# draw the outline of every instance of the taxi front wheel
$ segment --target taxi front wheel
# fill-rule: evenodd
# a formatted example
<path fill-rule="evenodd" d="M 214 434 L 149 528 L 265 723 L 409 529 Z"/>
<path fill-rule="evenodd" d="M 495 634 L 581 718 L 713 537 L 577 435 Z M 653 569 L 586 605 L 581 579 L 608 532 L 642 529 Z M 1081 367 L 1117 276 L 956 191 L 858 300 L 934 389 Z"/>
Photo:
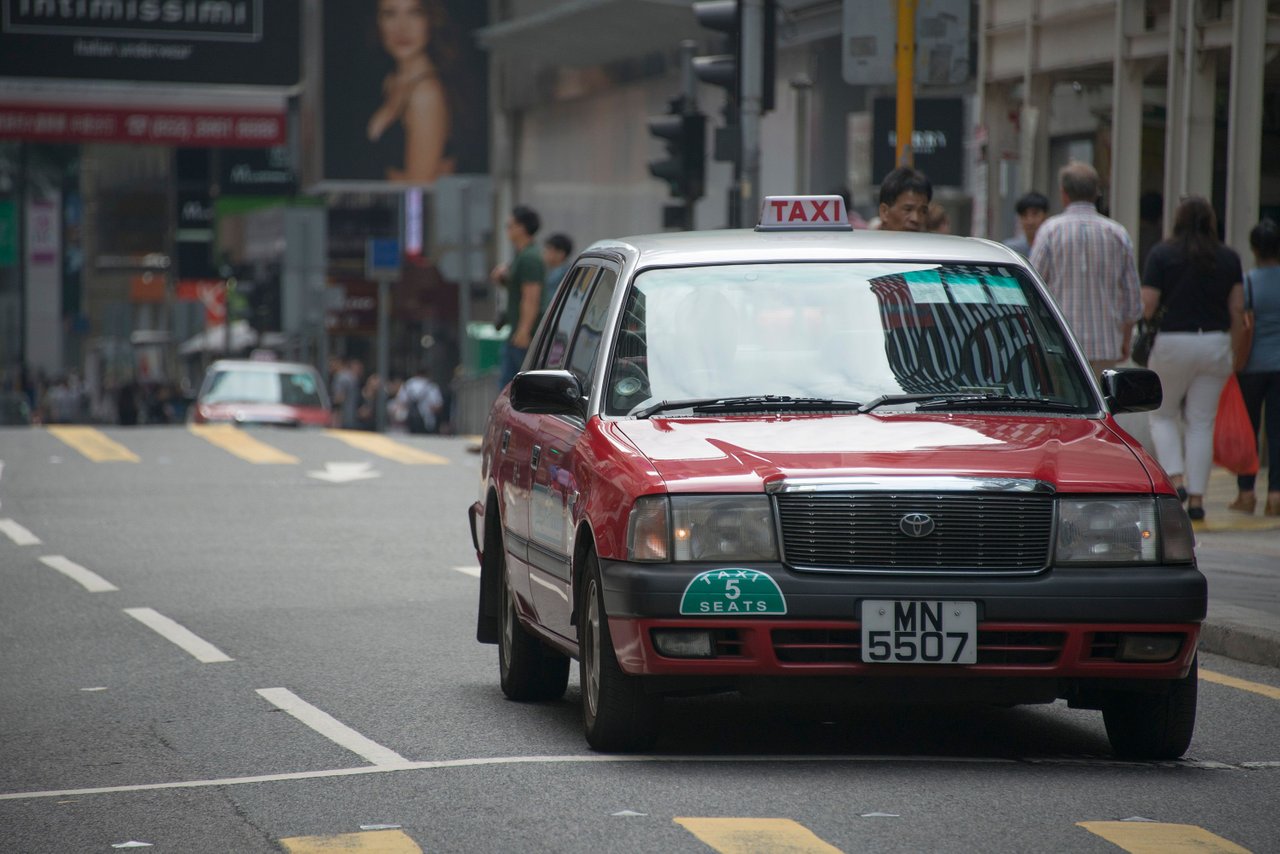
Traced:
<path fill-rule="evenodd" d="M 562 697 L 566 690 L 569 670 L 569 658 L 546 646 L 526 631 L 519 623 L 504 555 L 501 576 L 501 601 L 499 651 L 500 681 L 503 692 L 509 699 L 517 701 L 534 701 L 553 700 Z"/>
<path fill-rule="evenodd" d="M 1117 757 L 1128 759 L 1155 760 L 1172 760 L 1183 756 L 1191 741 L 1196 717 L 1198 685 L 1198 661 L 1194 659 L 1186 677 L 1166 683 L 1162 689 L 1152 693 L 1114 692 L 1103 701 L 1103 714 L 1108 738 Z"/>
<path fill-rule="evenodd" d="M 606 752 L 626 752 L 646 749 L 652 746 L 658 735 L 662 700 L 660 696 L 647 694 L 639 679 L 622 672 L 615 654 L 604 608 L 599 565 L 593 552 L 587 555 L 586 579 L 580 611 L 580 676 L 585 734 L 589 745 L 596 750 Z"/>

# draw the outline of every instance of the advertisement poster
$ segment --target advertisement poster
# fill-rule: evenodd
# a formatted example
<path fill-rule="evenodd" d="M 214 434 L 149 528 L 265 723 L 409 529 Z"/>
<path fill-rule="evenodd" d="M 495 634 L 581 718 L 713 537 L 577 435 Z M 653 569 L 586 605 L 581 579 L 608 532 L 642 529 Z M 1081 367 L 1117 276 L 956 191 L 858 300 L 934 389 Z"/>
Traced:
<path fill-rule="evenodd" d="M 487 56 L 476 46 L 475 30 L 485 24 L 487 4 L 468 0 L 326 0 L 322 14 L 323 44 L 320 137 L 323 152 L 321 181 L 429 185 L 443 175 L 486 172 L 488 165 L 487 98 Z"/>
<path fill-rule="evenodd" d="M 17 77 L 276 86 L 294 86 L 300 81 L 300 0 L 227 0 L 192 2 L 169 0 L 0 0 L 0 77 Z"/>

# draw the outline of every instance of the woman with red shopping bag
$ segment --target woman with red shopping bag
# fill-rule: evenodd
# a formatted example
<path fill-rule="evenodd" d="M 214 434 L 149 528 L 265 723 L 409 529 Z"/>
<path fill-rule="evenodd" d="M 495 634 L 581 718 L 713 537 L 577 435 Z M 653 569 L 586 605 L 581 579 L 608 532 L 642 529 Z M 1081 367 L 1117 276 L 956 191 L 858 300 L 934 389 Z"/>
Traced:
<path fill-rule="evenodd" d="M 1244 294 L 1245 317 L 1252 325 L 1252 345 L 1238 377 L 1243 403 L 1256 438 L 1265 420 L 1265 438 L 1271 459 L 1268 469 L 1268 490 L 1264 513 L 1270 516 L 1280 516 L 1280 467 L 1275 464 L 1275 454 L 1280 451 L 1280 225 L 1270 219 L 1263 219 L 1251 232 L 1250 241 L 1257 267 L 1245 277 Z M 1255 474 L 1240 472 L 1237 477 L 1239 493 L 1229 509 L 1250 514 L 1256 509 Z"/>
<path fill-rule="evenodd" d="M 1203 500 L 1212 466 L 1214 425 L 1221 392 L 1233 369 L 1233 344 L 1243 333 L 1243 275 L 1239 256 L 1217 239 L 1217 218 L 1207 198 L 1191 195 L 1178 204 L 1172 236 L 1152 249 L 1146 261 L 1142 284 L 1144 316 L 1149 318 L 1162 306 L 1164 313 L 1148 366 L 1159 374 L 1164 393 L 1163 404 L 1149 416 L 1156 457 L 1187 501 L 1188 516 L 1193 520 L 1205 519 Z M 1185 437 L 1179 423 L 1185 419 Z"/>

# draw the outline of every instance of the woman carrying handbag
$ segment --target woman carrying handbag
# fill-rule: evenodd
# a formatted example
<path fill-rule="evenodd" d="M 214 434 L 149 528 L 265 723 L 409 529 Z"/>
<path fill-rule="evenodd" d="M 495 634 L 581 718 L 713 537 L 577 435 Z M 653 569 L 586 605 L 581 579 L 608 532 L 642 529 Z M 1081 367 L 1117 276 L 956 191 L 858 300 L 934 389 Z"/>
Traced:
<path fill-rule="evenodd" d="M 1244 306 L 1246 318 L 1252 325 L 1252 344 L 1238 378 L 1245 405 L 1256 436 L 1261 436 L 1265 416 L 1265 438 L 1271 459 L 1268 468 L 1268 492 L 1264 511 L 1267 516 L 1280 516 L 1280 466 L 1276 466 L 1275 455 L 1280 447 L 1280 225 L 1268 218 L 1261 221 L 1249 235 L 1256 266 L 1245 278 Z M 1250 514 L 1256 509 L 1255 475 L 1239 475 L 1237 479 L 1239 494 L 1229 509 Z"/>
<path fill-rule="evenodd" d="M 1175 214 L 1172 236 L 1152 249 L 1146 261 L 1142 284 L 1144 316 L 1150 319 L 1161 305 L 1164 313 L 1148 366 L 1159 375 L 1164 392 L 1163 404 L 1149 416 L 1156 457 L 1187 501 L 1187 515 L 1193 520 L 1205 519 L 1203 501 L 1213 460 L 1213 430 L 1221 392 L 1233 370 L 1233 344 L 1243 332 L 1243 276 L 1239 255 L 1218 240 L 1216 215 L 1207 199 L 1191 195 L 1180 203 Z M 1185 437 L 1179 423 L 1185 418 Z"/>

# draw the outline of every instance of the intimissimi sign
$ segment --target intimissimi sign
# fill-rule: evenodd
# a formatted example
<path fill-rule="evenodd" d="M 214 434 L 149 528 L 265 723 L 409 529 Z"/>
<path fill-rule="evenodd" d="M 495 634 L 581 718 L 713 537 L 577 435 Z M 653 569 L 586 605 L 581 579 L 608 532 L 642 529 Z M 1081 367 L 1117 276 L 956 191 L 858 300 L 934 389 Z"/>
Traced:
<path fill-rule="evenodd" d="M 261 0 L 118 0 L 10 0 L 5 4 L 6 31 L 17 33 L 37 33 L 57 35 L 127 35 L 137 38 L 183 38 L 217 40 L 256 40 L 261 37 L 262 13 Z"/>
<path fill-rule="evenodd" d="M 0 0 L 0 78 L 9 77 L 254 85 L 293 87 L 300 80 L 300 0 Z"/>

